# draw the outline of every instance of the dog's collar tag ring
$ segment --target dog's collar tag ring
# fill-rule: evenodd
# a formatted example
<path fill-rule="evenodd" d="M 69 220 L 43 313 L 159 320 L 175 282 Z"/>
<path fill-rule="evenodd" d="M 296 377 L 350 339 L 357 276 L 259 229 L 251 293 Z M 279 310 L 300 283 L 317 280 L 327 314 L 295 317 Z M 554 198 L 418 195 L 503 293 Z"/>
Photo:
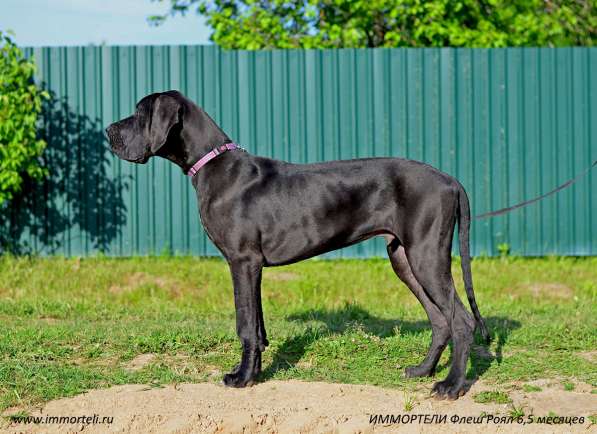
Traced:
<path fill-rule="evenodd" d="M 234 143 L 226 143 L 226 144 L 216 147 L 209 152 L 193 165 L 187 173 L 188 176 L 192 177 L 205 165 L 214 158 L 223 153 L 232 150 L 238 149 L 243 150 L 240 146 Z"/>

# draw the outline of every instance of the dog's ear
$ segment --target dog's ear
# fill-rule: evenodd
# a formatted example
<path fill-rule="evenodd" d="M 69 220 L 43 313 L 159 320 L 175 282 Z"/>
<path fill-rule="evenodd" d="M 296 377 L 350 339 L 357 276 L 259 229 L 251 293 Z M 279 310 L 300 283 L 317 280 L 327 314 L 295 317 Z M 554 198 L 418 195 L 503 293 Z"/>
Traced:
<path fill-rule="evenodd" d="M 181 108 L 180 102 L 172 96 L 162 94 L 154 100 L 149 133 L 150 144 L 151 150 L 154 154 L 166 143 L 169 133 L 173 126 L 180 122 L 179 112 Z"/>

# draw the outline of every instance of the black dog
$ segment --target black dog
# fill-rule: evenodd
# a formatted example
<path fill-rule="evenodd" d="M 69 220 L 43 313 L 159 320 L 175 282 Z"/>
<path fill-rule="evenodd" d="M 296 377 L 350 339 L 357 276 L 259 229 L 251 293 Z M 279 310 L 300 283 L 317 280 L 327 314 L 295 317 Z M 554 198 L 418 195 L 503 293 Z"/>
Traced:
<path fill-rule="evenodd" d="M 465 372 L 474 330 L 477 325 L 486 341 L 489 334 L 475 302 L 470 265 L 469 246 L 470 213 L 467 195 L 457 180 L 423 163 L 397 158 L 374 158 L 299 165 L 254 156 L 246 152 L 224 148 L 231 140 L 202 109 L 175 90 L 148 95 L 137 104 L 135 114 L 106 128 L 113 150 L 121 159 L 143 164 L 152 156 L 161 156 L 177 164 L 186 173 L 215 148 L 220 148 L 212 156 L 221 153 L 191 177 L 198 197 L 201 219 L 208 235 L 229 263 L 234 287 L 237 332 L 243 347 L 241 363 L 223 379 L 226 385 L 240 387 L 252 384 L 261 370 L 261 355 L 268 343 L 263 319 L 260 290 L 262 267 L 288 264 L 381 235 L 386 238 L 388 254 L 395 272 L 421 302 L 432 325 L 432 344 L 425 359 L 420 365 L 406 368 L 406 377 L 432 376 L 440 356 L 451 338 L 453 343 L 453 361 L 447 378 L 435 384 L 432 391 L 438 396 L 455 399 L 465 393 Z M 475 319 L 467 312 L 456 292 L 450 268 L 453 232 L 457 220 L 465 288 Z"/>

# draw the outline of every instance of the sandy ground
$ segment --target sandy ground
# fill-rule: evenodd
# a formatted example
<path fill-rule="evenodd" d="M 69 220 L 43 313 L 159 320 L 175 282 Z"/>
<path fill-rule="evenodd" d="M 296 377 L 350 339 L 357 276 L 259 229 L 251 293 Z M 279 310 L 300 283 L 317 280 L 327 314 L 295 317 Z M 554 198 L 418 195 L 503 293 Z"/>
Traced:
<path fill-rule="evenodd" d="M 28 413 L 32 416 L 81 416 L 114 417 L 111 424 L 33 424 L 14 423 L 1 425 L 1 432 L 50 433 L 82 432 L 87 433 L 292 433 L 413 432 L 543 432 L 597 432 L 597 425 L 592 425 L 587 416 L 597 414 L 597 396 L 588 385 L 577 384 L 574 391 L 564 391 L 560 382 L 544 380 L 532 383 L 541 386 L 542 391 L 527 393 L 517 388 L 507 392 L 517 408 L 523 407 L 525 415 L 545 416 L 552 412 L 560 416 L 585 416 L 584 425 L 534 425 L 484 423 L 480 425 L 450 423 L 452 416 L 478 416 L 483 413 L 498 415 L 509 415 L 513 404 L 477 404 L 472 399 L 477 392 L 496 389 L 482 382 L 475 383 L 467 395 L 454 402 L 436 400 L 429 397 L 429 389 L 407 392 L 370 386 L 291 381 L 270 381 L 245 389 L 230 389 L 221 385 L 208 383 L 171 385 L 160 388 L 138 385 L 127 385 L 92 391 L 75 397 L 53 401 Z M 447 415 L 447 423 L 438 425 L 420 423 L 372 424 L 369 416 L 373 414 L 409 415 L 413 416 L 430 414 Z M 15 413 L 13 409 L 4 414 Z"/>

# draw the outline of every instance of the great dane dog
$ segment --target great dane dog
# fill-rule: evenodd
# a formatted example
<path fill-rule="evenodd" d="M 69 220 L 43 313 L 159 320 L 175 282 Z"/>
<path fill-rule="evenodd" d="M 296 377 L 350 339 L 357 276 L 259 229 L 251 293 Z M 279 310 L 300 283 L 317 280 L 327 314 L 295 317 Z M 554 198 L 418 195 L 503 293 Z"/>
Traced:
<path fill-rule="evenodd" d="M 227 386 L 242 387 L 253 384 L 261 370 L 261 355 L 268 344 L 262 310 L 260 287 L 263 267 L 289 264 L 381 235 L 386 238 L 388 254 L 394 271 L 423 305 L 432 327 L 432 342 L 426 358 L 420 365 L 406 368 L 406 377 L 432 376 L 443 351 L 451 338 L 453 345 L 452 364 L 447 378 L 434 384 L 432 393 L 440 398 L 456 399 L 465 393 L 465 372 L 475 327 L 488 342 L 488 332 L 477 306 L 473 291 L 469 249 L 470 212 L 467 195 L 458 180 L 426 164 L 401 158 L 371 158 L 310 164 L 294 164 L 256 156 L 239 149 L 205 111 L 177 91 L 150 94 L 139 101 L 133 115 L 110 125 L 106 130 L 113 151 L 124 160 L 144 164 L 153 156 L 160 156 L 173 162 L 189 175 L 197 194 L 200 218 L 209 237 L 222 253 L 230 267 L 234 289 L 237 334 L 242 344 L 242 362 L 222 380 Z M 474 317 L 466 310 L 456 291 L 451 271 L 451 248 L 455 223 L 458 222 L 462 269 L 466 292 Z"/>

